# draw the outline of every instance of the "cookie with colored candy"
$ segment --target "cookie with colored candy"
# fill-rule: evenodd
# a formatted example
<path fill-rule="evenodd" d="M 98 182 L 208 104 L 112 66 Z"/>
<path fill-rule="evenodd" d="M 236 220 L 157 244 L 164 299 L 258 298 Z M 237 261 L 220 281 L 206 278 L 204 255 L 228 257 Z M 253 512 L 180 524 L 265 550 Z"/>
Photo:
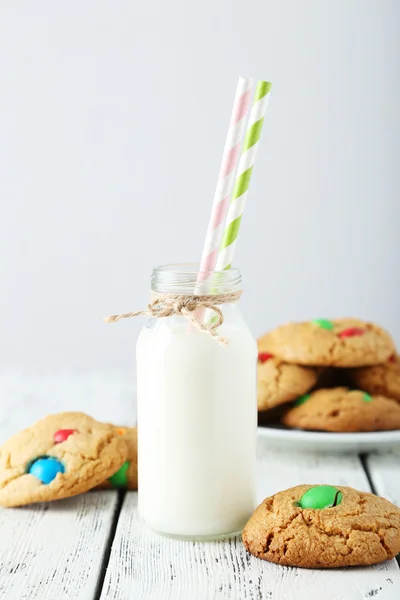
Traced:
<path fill-rule="evenodd" d="M 261 341 L 261 346 L 286 362 L 302 365 L 317 366 L 355 367 L 379 364 L 386 361 L 394 352 L 394 344 L 390 335 L 382 328 L 374 324 L 351 318 L 345 318 L 336 320 L 318 319 L 309 322 L 291 323 L 281 326 L 264 336 Z"/>
<path fill-rule="evenodd" d="M 0 506 L 18 506 L 38 502 L 55 500 L 86 492 L 115 473 L 127 459 L 127 445 L 122 436 L 118 435 L 112 426 L 101 423 L 82 413 L 67 412 L 49 416 L 9 439 L 0 449 Z"/>
<path fill-rule="evenodd" d="M 242 539 L 247 550 L 256 557 L 283 565 L 310 568 L 330 568 L 361 565 L 371 565 L 393 558 L 400 550 L 400 509 L 387 500 L 370 493 L 360 492 L 345 486 L 311 485 L 300 485 L 266 498 L 256 510 L 244 528 Z"/>
<path fill-rule="evenodd" d="M 269 353 L 264 352 L 260 352 L 258 356 L 257 374 L 258 376 L 258 410 L 263 411 L 268 410 L 274 407 L 292 400 L 309 391 L 315 384 L 317 380 L 317 376 L 314 369 L 287 364 L 283 362 Z"/>
<path fill-rule="evenodd" d="M 345 387 L 327 389 L 320 389 L 297 399 L 294 404 L 283 416 L 281 420 L 284 424 L 290 427 L 308 430 L 315 430 L 337 432 L 356 432 L 367 431 L 396 430 L 400 429 L 400 404 L 393 400 L 379 395 L 372 396 L 365 392 L 357 390 L 351 390 Z"/>
<path fill-rule="evenodd" d="M 400 357 L 397 355 L 392 355 L 384 364 L 348 370 L 348 376 L 351 382 L 358 387 L 372 394 L 381 394 L 385 396 L 396 400 L 400 403 Z"/>
<path fill-rule="evenodd" d="M 115 427 L 115 431 L 119 434 L 126 443 L 128 452 L 126 461 L 124 462 L 122 466 L 105 481 L 98 486 L 97 489 L 122 489 L 137 490 L 138 486 L 137 452 L 137 428 L 125 427 Z"/>

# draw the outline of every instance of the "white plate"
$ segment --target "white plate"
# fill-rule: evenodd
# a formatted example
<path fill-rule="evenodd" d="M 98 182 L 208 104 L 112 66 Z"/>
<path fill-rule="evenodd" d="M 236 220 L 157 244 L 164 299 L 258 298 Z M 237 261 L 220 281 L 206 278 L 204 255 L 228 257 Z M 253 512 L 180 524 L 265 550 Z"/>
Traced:
<path fill-rule="evenodd" d="M 334 433 L 288 429 L 278 426 L 268 426 L 258 427 L 259 435 L 268 440 L 274 448 L 303 451 L 337 452 L 335 453 L 382 451 L 400 447 L 400 431 L 367 432 L 353 433 Z"/>

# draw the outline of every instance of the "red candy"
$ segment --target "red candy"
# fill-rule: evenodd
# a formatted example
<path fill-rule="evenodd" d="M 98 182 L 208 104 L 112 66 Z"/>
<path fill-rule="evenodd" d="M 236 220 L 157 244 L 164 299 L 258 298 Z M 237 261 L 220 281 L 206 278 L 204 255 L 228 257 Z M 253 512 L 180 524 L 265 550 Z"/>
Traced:
<path fill-rule="evenodd" d="M 272 358 L 273 358 L 273 354 L 269 353 L 259 353 L 258 356 L 258 360 L 263 363 L 267 361 Z"/>
<path fill-rule="evenodd" d="M 54 433 L 54 434 L 53 438 L 55 443 L 60 443 L 67 440 L 69 436 L 78 431 L 75 429 L 61 429 Z"/>
<path fill-rule="evenodd" d="M 364 334 L 364 330 L 360 328 L 356 327 L 352 327 L 342 331 L 338 334 L 340 338 L 345 338 L 350 337 L 359 336 Z"/>
<path fill-rule="evenodd" d="M 390 356 L 388 360 L 388 362 L 393 363 L 397 362 L 396 361 L 396 355 L 394 354 Z"/>

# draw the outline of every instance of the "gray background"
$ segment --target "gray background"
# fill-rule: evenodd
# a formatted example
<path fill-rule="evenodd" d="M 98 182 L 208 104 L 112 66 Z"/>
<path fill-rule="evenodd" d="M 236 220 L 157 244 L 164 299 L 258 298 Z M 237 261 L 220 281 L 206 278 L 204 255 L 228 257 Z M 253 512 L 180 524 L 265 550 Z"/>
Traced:
<path fill-rule="evenodd" d="M 399 283 L 399 111 L 399 3 L 395 0 L 335 0 L 159 1 L 21 1 L 0 3 L 0 245 L 1 267 L 0 320 L 0 362 L 2 371 L 44 372 L 68 369 L 128 373 L 134 369 L 134 348 L 141 320 L 106 327 L 100 320 L 106 314 L 143 308 L 147 300 L 150 271 L 158 263 L 199 260 L 238 75 L 272 80 L 273 89 L 235 259 L 244 276 L 243 310 L 255 335 L 286 320 L 353 315 L 375 320 L 390 328 L 400 342 L 400 321 L 397 310 Z"/>

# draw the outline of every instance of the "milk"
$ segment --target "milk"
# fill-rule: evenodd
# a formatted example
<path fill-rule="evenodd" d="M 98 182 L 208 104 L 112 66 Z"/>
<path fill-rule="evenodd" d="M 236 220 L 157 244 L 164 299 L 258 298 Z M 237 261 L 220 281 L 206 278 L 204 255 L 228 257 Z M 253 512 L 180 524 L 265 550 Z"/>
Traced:
<path fill-rule="evenodd" d="M 161 533 L 191 538 L 213 538 L 240 532 L 255 508 L 254 494 L 257 412 L 256 387 L 256 365 L 257 347 L 237 308 L 231 305 L 225 309 L 225 321 L 218 332 L 229 340 L 225 348 L 208 335 L 192 329 L 184 318 L 151 319 L 142 330 L 137 344 L 139 512 L 148 526 Z"/>

